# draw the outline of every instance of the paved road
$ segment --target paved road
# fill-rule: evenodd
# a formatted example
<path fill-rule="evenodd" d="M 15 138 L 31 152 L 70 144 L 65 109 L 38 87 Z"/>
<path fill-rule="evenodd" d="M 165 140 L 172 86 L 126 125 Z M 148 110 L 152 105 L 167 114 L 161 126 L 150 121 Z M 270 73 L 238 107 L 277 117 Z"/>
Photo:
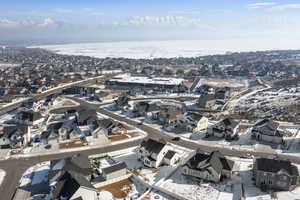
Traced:
<path fill-rule="evenodd" d="M 79 152 L 88 155 L 109 152 L 118 150 L 138 145 L 142 139 L 139 140 L 111 146 L 100 147 L 93 149 L 80 150 L 72 152 L 64 153 L 56 153 L 49 155 L 40 155 L 28 158 L 21 158 L 17 160 L 8 160 L 0 161 L 0 168 L 6 171 L 6 175 L 0 188 L 1 199 L 7 200 L 12 199 L 14 193 L 19 184 L 19 181 L 26 169 L 27 169 L 31 166 L 44 161 L 64 158 L 75 154 Z M 198 142 L 182 139 L 178 141 L 172 141 L 172 138 L 176 136 L 175 134 L 167 134 L 159 130 L 153 128 L 147 125 L 141 125 L 135 121 L 122 116 L 117 115 L 109 111 L 99 108 L 99 105 L 91 104 L 84 101 L 85 100 L 75 99 L 83 106 L 88 107 L 92 109 L 96 109 L 100 114 L 106 115 L 112 118 L 121 122 L 129 124 L 142 130 L 148 134 L 146 137 L 156 139 L 163 139 L 168 142 L 175 144 L 191 149 L 200 149 L 203 151 L 209 152 L 218 150 L 222 152 L 224 155 L 241 157 L 245 156 L 252 155 L 256 157 L 266 157 L 274 154 L 271 152 L 253 151 L 247 150 L 233 149 L 228 147 L 220 146 L 212 146 L 204 141 L 200 143 Z M 300 164 L 300 157 L 288 155 L 283 155 L 281 154 L 277 156 L 281 159 L 289 160 L 295 163 Z"/>
<path fill-rule="evenodd" d="M 0 199 L 6 200 L 13 199 L 14 194 L 19 184 L 19 182 L 24 172 L 30 167 L 38 163 L 45 161 L 51 160 L 60 159 L 71 156 L 75 154 L 80 153 L 87 155 L 91 155 L 115 151 L 127 148 L 136 146 L 141 143 L 142 139 L 137 140 L 115 145 L 96 147 L 98 148 L 79 150 L 70 152 L 56 153 L 48 155 L 48 154 L 33 156 L 29 158 L 23 158 L 7 160 L 0 160 L 0 168 L 6 172 L 6 175 L 1 185 L 0 190 L 0 195 L 1 193 Z"/>
<path fill-rule="evenodd" d="M 82 100 L 77 100 L 81 105 L 89 107 L 92 109 L 96 109 L 101 114 L 106 115 L 118 121 L 123 122 L 140 129 L 148 134 L 147 138 L 159 139 L 163 139 L 168 142 L 187 148 L 192 149 L 200 149 L 206 152 L 219 151 L 228 156 L 233 156 L 242 157 L 252 155 L 256 157 L 263 157 L 274 156 L 274 153 L 272 152 L 257 151 L 257 150 L 254 151 L 242 149 L 236 149 L 224 146 L 212 146 L 208 143 L 204 141 L 193 141 L 185 139 L 181 139 L 178 141 L 171 140 L 178 135 L 174 134 L 167 134 L 164 132 L 159 130 L 143 124 L 141 125 L 137 122 L 126 117 L 120 116 L 104 109 L 98 108 L 94 105 L 88 103 Z M 278 157 L 282 159 L 291 161 L 295 163 L 300 164 L 300 157 L 297 156 L 278 154 Z"/>

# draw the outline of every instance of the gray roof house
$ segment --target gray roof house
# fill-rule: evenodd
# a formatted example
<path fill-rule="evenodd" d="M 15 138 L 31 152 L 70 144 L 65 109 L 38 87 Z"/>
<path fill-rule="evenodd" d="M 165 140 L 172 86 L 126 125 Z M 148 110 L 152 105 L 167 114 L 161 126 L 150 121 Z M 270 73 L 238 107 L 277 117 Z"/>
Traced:
<path fill-rule="evenodd" d="M 25 125 L 11 124 L 4 124 L 6 125 L 2 125 L 2 129 L 0 132 L 0 147 L 3 148 L 13 148 L 18 146 L 18 145 L 22 146 L 21 145 L 25 146 L 30 140 L 30 129 L 29 127 Z"/>
<path fill-rule="evenodd" d="M 100 119 L 96 121 L 96 129 L 98 133 L 99 131 L 106 135 L 110 135 L 115 133 L 118 130 L 123 127 L 125 127 L 122 124 L 109 118 L 102 118 L 104 119 Z"/>
<path fill-rule="evenodd" d="M 42 116 L 39 112 L 35 112 L 31 110 L 23 110 L 19 112 L 14 117 L 17 122 L 18 123 L 28 125 L 36 125 L 42 122 L 43 121 L 43 117 Z"/>
<path fill-rule="evenodd" d="M 175 150 L 170 148 L 162 141 L 157 141 L 152 139 L 148 139 L 148 140 L 143 141 L 140 146 L 138 153 L 138 159 L 142 161 L 145 166 L 157 168 L 162 165 L 175 165 L 180 159 L 179 155 L 174 151 Z"/>
<path fill-rule="evenodd" d="M 209 103 L 214 102 L 216 101 L 214 100 L 216 100 L 214 95 L 212 94 L 204 94 L 200 96 L 197 102 L 197 105 L 201 108 L 208 108 L 209 104 Z"/>
<path fill-rule="evenodd" d="M 221 138 L 226 138 L 224 139 L 230 140 L 237 136 L 237 130 L 239 126 L 239 122 L 233 119 L 226 118 L 222 120 L 221 120 L 215 124 L 212 125 L 207 128 L 207 136 L 213 136 Z"/>
<path fill-rule="evenodd" d="M 127 174 L 127 166 L 125 162 L 121 162 L 117 163 L 102 169 L 102 175 L 106 181 L 107 180 L 108 180 L 116 178 L 123 176 Z"/>
<path fill-rule="evenodd" d="M 182 174 L 184 175 L 202 179 L 213 182 L 220 182 L 223 178 L 230 177 L 234 166 L 234 161 L 230 160 L 226 158 L 219 152 L 218 151 L 207 154 L 200 153 L 199 151 L 195 151 L 197 152 L 193 152 L 193 154 L 186 162 L 182 167 Z"/>
<path fill-rule="evenodd" d="M 96 110 L 88 109 L 83 108 L 83 109 L 77 111 L 76 114 L 76 123 L 80 126 L 82 126 L 90 124 L 94 122 L 97 118 L 97 114 Z"/>
<path fill-rule="evenodd" d="M 300 184 L 300 179 L 298 169 L 297 167 L 291 164 L 291 162 L 282 160 L 277 160 L 265 158 L 258 158 L 254 160 L 253 170 L 253 174 L 255 181 L 256 186 L 260 187 L 262 190 L 266 190 L 270 189 L 280 191 L 290 191 L 292 190 Z"/>
<path fill-rule="evenodd" d="M 284 132 L 280 130 L 278 130 L 279 125 L 280 124 L 270 119 L 263 119 L 256 122 L 253 127 L 251 133 L 252 138 L 254 138 L 259 141 L 263 141 L 273 143 L 279 144 L 283 144 L 284 142 L 283 138 Z"/>
<path fill-rule="evenodd" d="M 124 107 L 129 105 L 128 103 L 130 99 L 128 96 L 129 95 L 122 95 L 118 97 L 114 102 L 116 107 L 120 109 L 124 108 Z"/>
<path fill-rule="evenodd" d="M 70 200 L 85 200 L 96 199 L 99 195 L 97 190 L 94 187 L 85 177 L 78 173 L 73 171 L 63 171 L 55 180 L 55 182 L 52 182 L 50 186 L 50 195 L 52 199 L 57 200 L 65 199 Z"/>
<path fill-rule="evenodd" d="M 54 200 L 66 199 L 75 200 L 80 199 L 84 200 L 93 199 L 97 197 L 98 193 L 89 181 L 92 170 L 88 157 L 81 154 L 79 154 L 60 160 L 55 160 L 51 161 L 50 166 L 50 170 L 48 174 L 49 183 L 50 187 L 50 195 Z M 82 190 L 79 193 L 78 190 Z"/>
<path fill-rule="evenodd" d="M 215 89 L 215 93 L 214 95 L 216 99 L 226 99 L 230 98 L 231 92 L 231 88 L 229 87 L 224 87 L 222 88 L 217 88 Z"/>

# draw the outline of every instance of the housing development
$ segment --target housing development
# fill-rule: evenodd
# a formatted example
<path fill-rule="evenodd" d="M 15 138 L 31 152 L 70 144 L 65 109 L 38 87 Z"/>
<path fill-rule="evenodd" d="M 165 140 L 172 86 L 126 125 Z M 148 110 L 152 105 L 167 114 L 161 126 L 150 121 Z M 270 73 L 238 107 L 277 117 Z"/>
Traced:
<path fill-rule="evenodd" d="M 236 53 L 188 58 L 156 59 L 141 59 L 109 58 L 101 59 L 89 57 L 60 55 L 39 48 L 6 47 L 0 55 L 1 69 L 0 80 L 0 184 L 0 199 L 11 200 L 35 199 L 65 200 L 174 199 L 184 200 L 275 199 L 285 200 L 298 199 L 300 195 L 300 150 L 299 101 L 300 97 L 299 72 L 299 51 L 273 51 Z"/>

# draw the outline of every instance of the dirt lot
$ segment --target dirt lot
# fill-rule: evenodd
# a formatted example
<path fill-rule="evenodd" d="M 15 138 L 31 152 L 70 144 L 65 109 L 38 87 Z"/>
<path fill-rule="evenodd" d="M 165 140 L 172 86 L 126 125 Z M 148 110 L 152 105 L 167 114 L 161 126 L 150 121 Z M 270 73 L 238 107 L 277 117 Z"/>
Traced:
<path fill-rule="evenodd" d="M 62 104 L 62 106 L 76 106 L 76 105 L 73 101 L 69 100 L 64 100 Z"/>
<path fill-rule="evenodd" d="M 60 149 L 65 149 L 72 148 L 81 147 L 86 145 L 86 142 L 84 141 L 79 140 L 81 139 L 75 139 L 73 140 L 68 142 L 60 143 L 59 146 Z"/>
<path fill-rule="evenodd" d="M 123 199 L 127 197 L 128 195 L 132 190 L 133 183 L 130 179 L 127 179 L 120 181 L 109 185 L 98 188 L 96 189 L 100 191 L 103 190 L 105 190 L 111 192 L 114 197 L 114 198 Z"/>
<path fill-rule="evenodd" d="M 14 150 L 10 150 L 9 154 L 12 155 L 14 155 L 23 154 L 23 150 L 19 149 L 12 149 Z"/>
<path fill-rule="evenodd" d="M 130 138 L 126 135 L 112 135 L 107 137 L 109 138 L 108 139 L 112 141 L 113 142 L 122 140 Z"/>

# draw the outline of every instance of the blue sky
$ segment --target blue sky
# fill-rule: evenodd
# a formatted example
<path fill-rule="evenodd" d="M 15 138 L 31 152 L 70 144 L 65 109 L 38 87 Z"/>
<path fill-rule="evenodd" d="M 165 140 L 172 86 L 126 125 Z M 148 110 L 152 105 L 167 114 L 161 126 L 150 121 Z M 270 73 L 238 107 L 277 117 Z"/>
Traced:
<path fill-rule="evenodd" d="M 240 39 L 271 38 L 275 40 L 286 38 L 295 40 L 300 39 L 300 5 L 300 0 L 263 1 L 219 0 L 108 0 L 75 0 L 71 1 L 63 0 L 0 0 L 0 43 L 15 41 L 27 41 L 43 43 L 70 42 L 103 41 L 143 40 L 204 39 L 223 39 L 221 40 L 240 38 Z"/>

